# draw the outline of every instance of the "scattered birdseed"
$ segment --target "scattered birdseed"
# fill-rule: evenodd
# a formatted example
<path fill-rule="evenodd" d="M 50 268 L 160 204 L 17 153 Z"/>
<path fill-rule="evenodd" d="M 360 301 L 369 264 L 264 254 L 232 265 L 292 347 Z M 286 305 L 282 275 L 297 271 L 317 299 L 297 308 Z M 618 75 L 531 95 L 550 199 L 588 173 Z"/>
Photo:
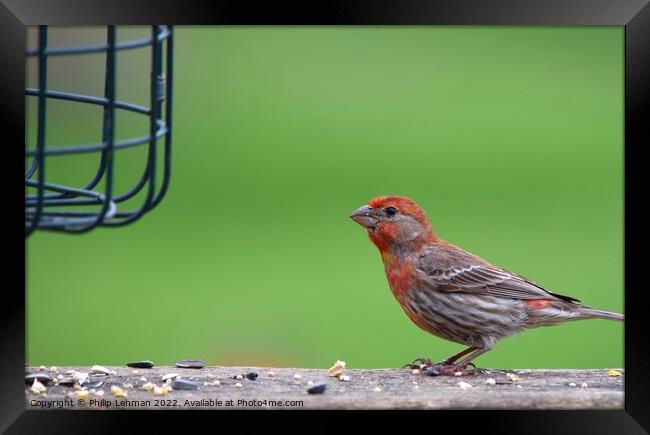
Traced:
<path fill-rule="evenodd" d="M 273 378 L 271 377 L 275 377 L 275 373 L 273 371 L 269 371 L 267 374 L 267 376 Z"/>
<path fill-rule="evenodd" d="M 206 373 L 206 377 L 210 378 L 214 378 L 215 376 L 212 374 L 208 373 L 207 375 Z"/>
<path fill-rule="evenodd" d="M 133 369 L 132 374 L 136 375 L 140 373 L 138 370 L 134 370 Z"/>
<path fill-rule="evenodd" d="M 513 373 L 507 373 L 506 375 L 512 382 L 516 382 L 519 381 L 520 378 L 515 374 Z"/>
<path fill-rule="evenodd" d="M 96 396 L 100 396 L 100 397 L 104 395 L 104 391 L 102 390 L 98 390 L 94 393 Z"/>
<path fill-rule="evenodd" d="M 412 372 L 412 374 L 416 375 L 420 374 L 420 370 L 418 369 L 413 369 Z"/>
<path fill-rule="evenodd" d="M 47 389 L 38 379 L 34 379 L 34 380 L 30 389 L 33 393 L 38 394 L 39 394 L 43 393 L 47 391 Z"/>
<path fill-rule="evenodd" d="M 106 368 L 102 366 L 97 365 L 93 365 L 91 369 L 91 373 L 96 374 L 106 375 L 110 375 L 111 373 L 111 371 Z"/>
<path fill-rule="evenodd" d="M 516 387 L 521 389 L 523 387 L 520 385 L 516 385 Z"/>
<path fill-rule="evenodd" d="M 314 383 L 311 387 L 307 389 L 308 394 L 320 394 L 324 393 L 327 387 L 327 386 L 326 382 L 322 381 L 317 381 L 319 382 Z"/>
<path fill-rule="evenodd" d="M 81 390 L 81 386 L 78 384 L 74 384 L 73 387 L 74 390 Z"/>
<path fill-rule="evenodd" d="M 254 372 L 250 372 L 245 375 L 246 378 L 252 381 L 256 380 L 256 379 L 258 376 L 258 374 Z"/>
<path fill-rule="evenodd" d="M 344 372 L 346 365 L 345 361 L 337 360 L 332 367 L 328 369 L 328 375 L 331 376 L 336 376 L 336 377 L 340 376 Z"/>
<path fill-rule="evenodd" d="M 85 399 L 89 397 L 89 391 L 85 390 L 78 390 L 80 391 L 76 391 L 75 394 L 77 399 Z"/>
<path fill-rule="evenodd" d="M 139 361 L 128 363 L 127 362 L 127 366 L 135 368 L 152 368 L 155 364 L 151 361 L 147 360 L 142 360 L 144 361 Z"/>
<path fill-rule="evenodd" d="M 616 370 L 609 370 L 607 373 L 609 377 L 617 377 L 621 376 L 621 373 Z"/>
<path fill-rule="evenodd" d="M 576 384 L 572 382 L 567 385 L 571 387 L 576 387 Z"/>
<path fill-rule="evenodd" d="M 232 378 L 234 379 L 241 380 L 245 377 L 242 375 L 237 375 Z"/>
<path fill-rule="evenodd" d="M 456 377 L 462 376 L 462 372 L 458 371 L 459 372 L 455 372 L 454 375 L 454 376 L 458 376 Z"/>
<path fill-rule="evenodd" d="M 123 398 L 127 397 L 128 393 L 126 391 L 119 387 L 115 385 L 111 386 L 111 393 L 114 397 Z"/>
<path fill-rule="evenodd" d="M 493 378 L 488 378 L 485 382 L 485 384 L 490 385 L 494 385 L 496 384 L 496 380 Z"/>
<path fill-rule="evenodd" d="M 177 378 L 172 384 L 172 388 L 175 390 L 193 390 L 198 388 L 200 384 L 185 379 L 179 378 Z"/>
<path fill-rule="evenodd" d="M 156 395 L 162 396 L 163 395 L 167 395 L 169 391 L 167 388 L 155 386 L 153 389 L 153 394 Z"/>
<path fill-rule="evenodd" d="M 156 385 L 150 382 L 146 382 L 142 387 L 142 390 L 147 391 L 152 391 L 156 386 Z"/>
<path fill-rule="evenodd" d="M 303 377 L 299 374 L 294 374 L 293 378 L 297 380 L 301 379 Z"/>
<path fill-rule="evenodd" d="M 140 377 L 139 381 L 142 382 L 147 382 L 147 381 L 146 377 L 142 376 L 143 377 Z"/>
<path fill-rule="evenodd" d="M 307 385 L 313 385 L 314 383 L 314 382 L 310 380 L 310 381 L 307 382 Z"/>
<path fill-rule="evenodd" d="M 234 384 L 235 387 L 240 388 L 242 387 L 242 384 L 239 382 L 238 382 Z"/>
<path fill-rule="evenodd" d="M 419 389 L 419 387 L 420 386 L 416 385 L 415 384 L 414 389 Z"/>
<path fill-rule="evenodd" d="M 588 384 L 586 382 L 582 382 L 584 383 L 581 383 L 580 387 L 583 388 L 588 388 Z"/>
<path fill-rule="evenodd" d="M 58 372 L 56 371 L 58 371 L 58 367 L 54 366 L 53 365 L 50 369 L 50 371 Z"/>
<path fill-rule="evenodd" d="M 199 360 L 182 360 L 175 362 L 174 366 L 181 368 L 191 368 L 198 369 L 202 368 L 206 365 L 203 361 Z"/>
<path fill-rule="evenodd" d="M 518 374 L 532 374 L 532 370 L 528 369 L 526 369 L 518 371 Z"/>
<path fill-rule="evenodd" d="M 47 367 L 43 365 L 42 364 L 39 368 L 39 370 L 43 371 L 48 369 L 47 368 Z"/>
<path fill-rule="evenodd" d="M 382 391 L 380 387 L 378 386 L 374 388 L 373 391 L 376 392 L 380 392 Z"/>
<path fill-rule="evenodd" d="M 466 382 L 460 381 L 462 382 L 458 382 L 457 384 L 461 389 L 465 390 L 473 387 L 472 385 Z"/>
<path fill-rule="evenodd" d="M 125 383 L 124 386 L 126 388 L 133 388 L 133 385 L 130 383 Z"/>
<path fill-rule="evenodd" d="M 339 378 L 341 381 L 345 382 L 349 382 L 350 380 L 350 376 L 345 375 L 341 375 Z"/>
<path fill-rule="evenodd" d="M 59 381 L 65 378 L 64 377 L 64 376 L 60 374 L 58 375 L 57 376 L 57 380 L 59 380 Z"/>

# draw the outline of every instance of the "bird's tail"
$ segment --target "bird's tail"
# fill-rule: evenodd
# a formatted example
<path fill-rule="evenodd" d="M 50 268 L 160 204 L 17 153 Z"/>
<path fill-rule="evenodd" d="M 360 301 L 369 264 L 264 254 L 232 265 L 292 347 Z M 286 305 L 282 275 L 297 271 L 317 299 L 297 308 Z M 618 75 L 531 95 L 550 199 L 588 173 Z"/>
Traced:
<path fill-rule="evenodd" d="M 593 308 L 585 306 L 581 306 L 579 310 L 580 314 L 586 318 L 596 318 L 612 320 L 620 321 L 624 321 L 624 316 L 625 315 L 609 311 L 598 309 Z"/>

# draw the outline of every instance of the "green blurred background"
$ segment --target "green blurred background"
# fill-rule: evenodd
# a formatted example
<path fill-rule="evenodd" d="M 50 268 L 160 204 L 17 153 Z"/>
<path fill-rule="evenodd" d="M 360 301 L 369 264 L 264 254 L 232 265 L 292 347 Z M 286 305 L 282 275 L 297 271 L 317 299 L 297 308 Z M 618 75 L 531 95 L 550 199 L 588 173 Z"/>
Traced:
<path fill-rule="evenodd" d="M 163 203 L 137 223 L 120 229 L 99 229 L 82 236 L 38 232 L 27 240 L 27 364 L 121 364 L 144 357 L 161 365 L 185 358 L 200 358 L 212 365 L 258 365 L 324 367 L 341 358 L 351 367 L 396 367 L 424 355 L 437 361 L 463 348 L 422 332 L 407 319 L 388 288 L 379 254 L 360 227 L 348 218 L 349 212 L 380 194 L 407 194 L 423 205 L 439 235 L 490 261 L 539 282 L 552 291 L 575 296 L 588 305 L 619 311 L 623 310 L 623 27 L 177 27 L 175 31 L 173 167 L 170 189 Z M 621 367 L 623 363 L 623 325 L 615 322 L 592 320 L 533 330 L 505 340 L 478 361 L 482 367 Z M 96 107 L 52 101 L 49 106 L 48 144 L 97 142 L 101 134 L 101 111 Z M 102 95 L 103 55 L 51 58 L 50 88 Z M 122 52 L 118 58 L 118 98 L 147 105 L 149 51 Z M 78 185 L 95 171 L 97 156 L 50 157 L 48 180 Z M 144 166 L 144 149 L 121 150 L 116 161 L 118 192 L 133 184 Z M 51 29 L 52 46 L 103 41 L 106 33 L 98 28 Z M 118 114 L 118 137 L 147 134 L 147 122 L 136 115 Z M 35 100 L 27 98 L 27 142 L 34 143 Z M 118 40 L 148 35 L 146 27 L 119 27 Z M 35 84 L 35 60 L 28 61 L 28 84 Z M 28 44 L 35 42 L 35 29 L 29 29 Z"/>

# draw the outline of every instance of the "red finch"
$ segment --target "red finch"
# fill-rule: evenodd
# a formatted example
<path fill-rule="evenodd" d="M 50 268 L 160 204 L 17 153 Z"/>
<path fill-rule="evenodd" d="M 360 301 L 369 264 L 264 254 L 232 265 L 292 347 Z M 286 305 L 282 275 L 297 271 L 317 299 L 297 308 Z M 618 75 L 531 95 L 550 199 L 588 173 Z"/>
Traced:
<path fill-rule="evenodd" d="M 353 212 L 350 217 L 366 229 L 370 239 L 380 251 L 388 281 L 393 294 L 409 318 L 422 329 L 434 335 L 470 347 L 436 365 L 428 359 L 422 358 L 416 360 L 427 366 L 429 374 L 451 374 L 465 369 L 474 359 L 493 348 L 498 340 L 529 328 L 551 325 L 574 320 L 597 318 L 623 321 L 624 315 L 580 305 L 578 299 L 549 292 L 539 285 L 525 278 L 494 265 L 438 237 L 434 232 L 422 208 L 409 198 L 401 196 L 380 196 Z"/>

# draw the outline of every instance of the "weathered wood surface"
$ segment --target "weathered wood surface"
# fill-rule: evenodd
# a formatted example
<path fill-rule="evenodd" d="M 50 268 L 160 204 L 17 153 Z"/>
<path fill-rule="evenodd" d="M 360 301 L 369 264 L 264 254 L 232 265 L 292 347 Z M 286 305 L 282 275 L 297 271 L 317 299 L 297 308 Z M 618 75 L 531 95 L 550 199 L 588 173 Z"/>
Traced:
<path fill-rule="evenodd" d="M 154 409 L 173 408 L 234 409 L 238 408 L 255 409 L 545 409 L 624 409 L 624 370 L 618 369 L 622 376 L 610 377 L 607 369 L 587 370 L 511 370 L 520 379 L 513 382 L 503 370 L 474 375 L 430 377 L 424 374 L 414 374 L 410 369 L 351 369 L 344 371 L 351 379 L 347 382 L 328 376 L 326 369 L 276 368 L 260 367 L 223 367 L 207 366 L 201 369 L 182 369 L 174 367 L 156 367 L 149 369 L 135 369 L 127 367 L 106 367 L 115 373 L 101 377 L 103 383 L 80 402 L 74 387 L 50 384 L 44 393 L 36 394 L 26 385 L 26 409 Z M 161 376 L 176 372 L 183 378 L 200 382 L 200 388 L 191 391 L 173 390 L 161 397 L 142 389 L 143 377 L 161 387 Z M 309 382 L 326 381 L 327 387 L 323 394 L 308 394 Z M 54 378 L 71 370 L 89 373 L 91 367 L 60 367 L 51 372 Z M 124 400 L 111 395 L 111 385 L 116 385 L 126 390 L 128 395 Z M 256 380 L 238 380 L 231 377 L 252 372 L 260 374 Z M 459 382 L 469 383 L 473 388 L 460 388 Z M 487 378 L 495 379 L 496 385 L 485 384 Z M 27 367 L 26 373 L 40 370 L 36 367 Z M 216 380 L 220 381 L 220 386 L 206 385 Z M 103 396 L 98 396 L 97 391 L 104 391 Z M 272 370 L 276 376 L 267 375 Z"/>

